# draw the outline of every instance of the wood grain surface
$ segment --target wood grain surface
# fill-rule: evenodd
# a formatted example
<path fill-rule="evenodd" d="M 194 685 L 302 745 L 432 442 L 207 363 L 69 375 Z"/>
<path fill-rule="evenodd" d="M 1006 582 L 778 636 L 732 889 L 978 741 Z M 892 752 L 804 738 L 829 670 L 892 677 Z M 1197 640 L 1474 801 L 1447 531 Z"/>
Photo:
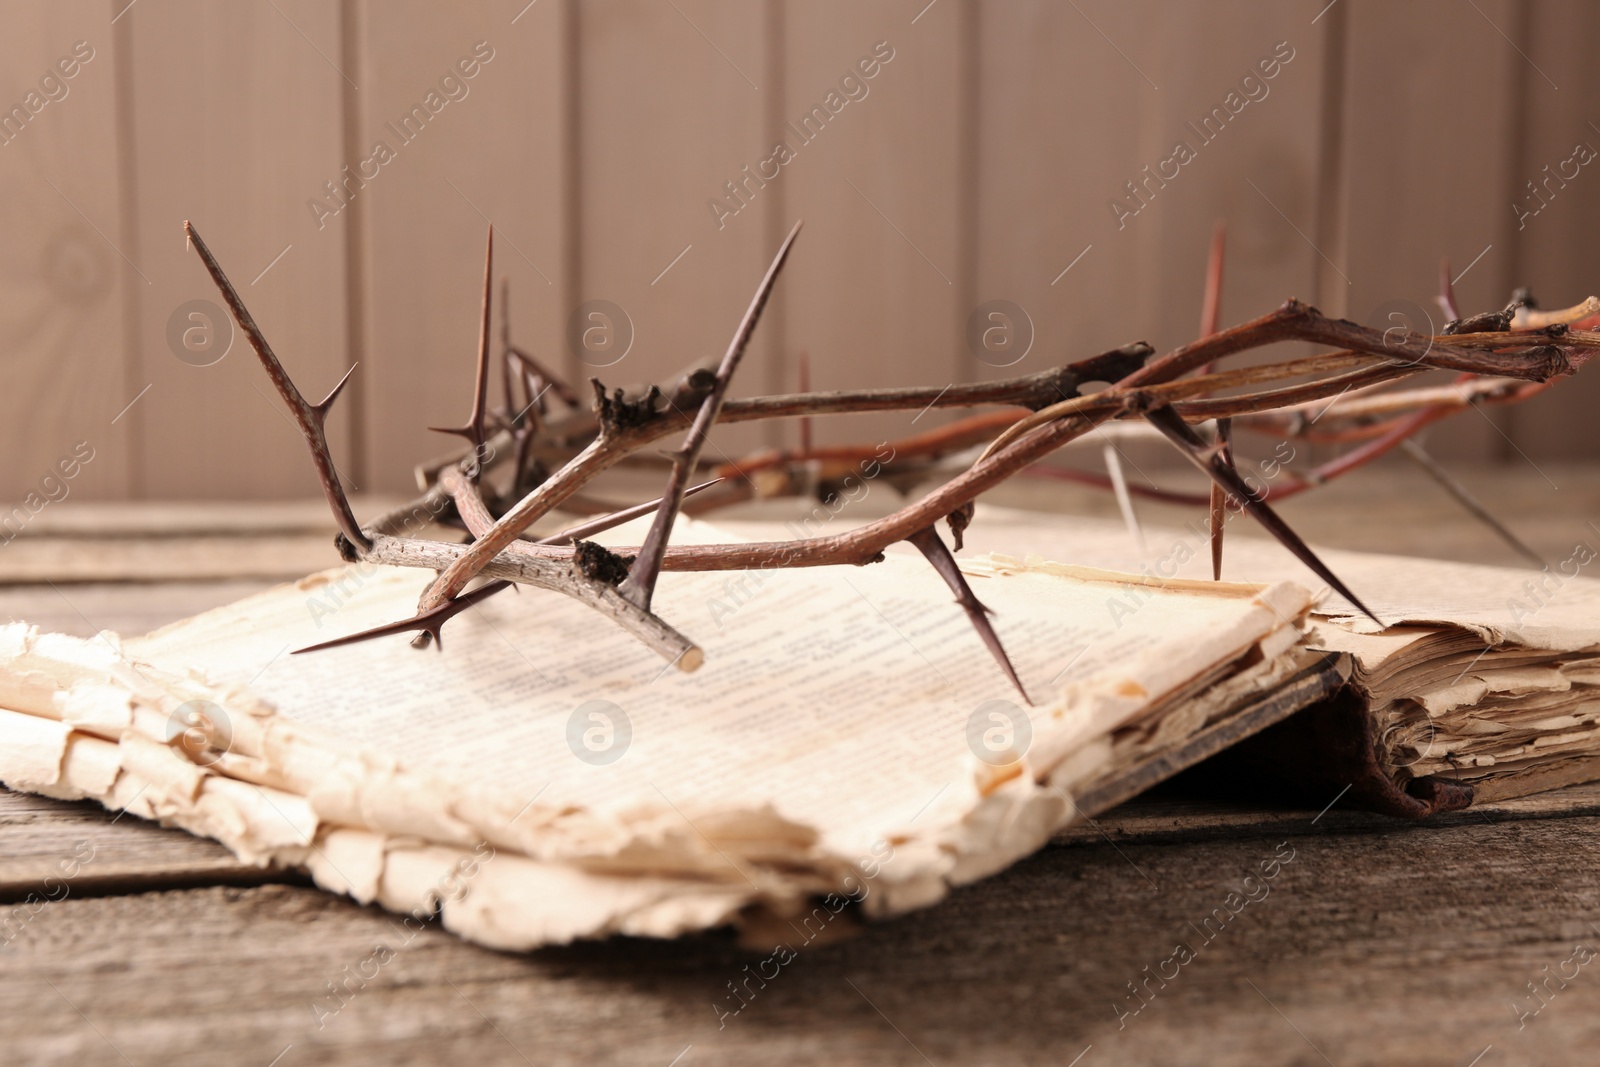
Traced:
<path fill-rule="evenodd" d="M 1589 921 L 1600 912 L 1600 841 L 1590 796 L 1583 814 L 1441 827 L 1385 824 L 1356 829 L 1304 812 L 1273 826 L 1243 826 L 1226 833 L 1053 847 L 931 909 L 824 945 L 781 934 L 796 954 L 763 988 L 752 980 L 740 1011 L 730 992 L 775 951 L 772 943 L 743 947 L 721 934 L 663 943 L 620 940 L 513 956 L 477 949 L 433 928 L 410 936 L 393 918 L 304 887 L 275 884 L 66 896 L 41 908 L 0 953 L 0 1000 L 10 1021 L 5 1062 L 160 1063 L 484 1063 L 802 1063 L 1120 1063 L 1338 1065 L 1466 1064 L 1490 1045 L 1493 1064 L 1580 1063 L 1600 1038 L 1599 995 L 1583 970 L 1521 1026 L 1518 1014 L 1538 1006 L 1526 989 L 1598 938 Z M 1292 854 L 1265 894 L 1205 939 L 1194 931 L 1260 863 Z M 1143 1008 L 1127 988 L 1160 969 L 1177 978 L 1150 982 Z M 1163 965 L 1182 941 L 1195 952 L 1185 966 Z"/>

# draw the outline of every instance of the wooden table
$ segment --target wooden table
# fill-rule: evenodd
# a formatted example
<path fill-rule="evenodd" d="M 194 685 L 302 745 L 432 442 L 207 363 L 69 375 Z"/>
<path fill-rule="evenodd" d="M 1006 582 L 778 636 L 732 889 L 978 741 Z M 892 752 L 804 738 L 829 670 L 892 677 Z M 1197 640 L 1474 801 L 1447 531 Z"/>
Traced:
<path fill-rule="evenodd" d="M 1583 786 L 1412 825 L 1357 813 L 1209 802 L 1169 792 L 1130 803 L 1022 863 L 923 912 L 806 947 L 735 1016 L 727 992 L 771 946 L 748 952 L 723 933 L 668 942 L 616 940 L 513 956 L 475 948 L 433 927 L 411 937 L 390 915 L 315 890 L 302 878 L 245 867 L 215 844 L 81 804 L 0 793 L 0 1064 L 467 1064 L 954 1063 L 1335 1065 L 1600 1063 L 1600 957 L 1600 885 L 1600 787 Z M 314 504 L 267 508 L 64 508 L 0 551 L 0 610 L 53 629 L 137 632 L 331 562 L 326 523 Z M 1284 509 L 1321 543 L 1509 562 L 1503 547 L 1404 467 L 1362 475 Z M 1464 477 L 1540 550 L 1562 559 L 1578 539 L 1600 546 L 1600 468 L 1466 471 Z M 1249 869 L 1291 848 L 1294 857 L 1270 888 L 1163 984 L 1149 978 Z M 1006 500 L 1111 513 L 1109 499 L 1023 485 Z M 72 856 L 91 856 L 70 881 L 45 880 Z M 380 944 L 394 953 L 382 967 L 370 964 Z"/>

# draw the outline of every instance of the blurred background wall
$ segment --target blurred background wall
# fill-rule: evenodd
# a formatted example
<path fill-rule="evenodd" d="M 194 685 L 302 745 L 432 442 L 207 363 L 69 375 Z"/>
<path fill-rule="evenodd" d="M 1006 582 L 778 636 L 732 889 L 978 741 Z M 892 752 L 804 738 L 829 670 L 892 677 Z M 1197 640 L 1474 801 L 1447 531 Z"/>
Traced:
<path fill-rule="evenodd" d="M 460 424 L 469 407 L 485 227 L 493 221 L 513 340 L 571 376 L 623 384 L 656 379 L 722 350 L 770 254 L 796 217 L 807 224 L 735 392 L 792 390 L 805 352 L 814 388 L 946 382 L 1030 372 L 1140 338 L 1168 348 L 1195 335 L 1207 245 L 1216 219 L 1229 222 L 1224 323 L 1255 317 L 1294 295 L 1360 321 L 1384 320 L 1393 301 L 1435 321 L 1440 257 L 1448 256 L 1465 312 L 1497 308 L 1523 283 L 1551 307 L 1600 291 L 1600 167 L 1586 166 L 1600 140 L 1594 62 L 1600 7 L 1577 0 L 1226 0 L 1201 4 L 1119 0 L 435 0 L 3 0 L 0 16 L 0 498 L 17 499 L 86 446 L 73 491 L 85 498 L 274 498 L 317 492 L 298 437 L 241 337 L 236 339 L 180 227 L 194 221 L 306 394 L 322 395 L 352 361 L 361 365 L 330 426 L 341 469 L 359 491 L 408 489 L 411 465 L 449 446 L 424 426 Z M 1433 450 L 1456 460 L 1595 457 L 1600 371 L 1517 409 L 1467 413 L 1434 432 Z M 822 422 L 823 441 L 901 436 L 930 426 L 909 414 Z M 719 435 L 728 452 L 789 439 L 791 425 Z M 1015 332 L 985 349 L 981 329 L 1002 306 Z"/>

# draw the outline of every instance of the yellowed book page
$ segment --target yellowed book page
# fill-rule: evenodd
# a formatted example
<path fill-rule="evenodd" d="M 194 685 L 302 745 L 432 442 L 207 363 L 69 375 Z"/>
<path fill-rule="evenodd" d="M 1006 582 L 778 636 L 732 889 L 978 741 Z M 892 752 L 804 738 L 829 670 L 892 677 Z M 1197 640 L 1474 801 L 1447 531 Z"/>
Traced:
<path fill-rule="evenodd" d="M 1318 549 L 1323 560 L 1386 624 L 1453 625 L 1476 633 L 1486 642 L 1562 651 L 1600 646 L 1600 536 L 1578 540 L 1543 572 L 1524 567 L 1494 567 L 1371 553 Z M 1209 579 L 1211 563 L 1203 516 L 1186 527 L 1146 527 L 1142 555 L 1122 523 L 981 506 L 968 534 L 975 547 L 1026 557 L 1032 553 L 1053 561 L 1144 573 L 1158 579 Z M 1251 527 L 1251 520 L 1235 518 L 1227 526 L 1224 578 L 1256 582 L 1295 581 L 1323 594 L 1315 613 L 1337 620 L 1341 626 L 1359 634 L 1375 633 L 1379 629 L 1342 598 L 1333 593 L 1286 550 Z"/>
<path fill-rule="evenodd" d="M 1114 758 L 1109 735 L 1196 689 L 1242 699 L 1274 683 L 1299 637 L 1310 594 L 1296 584 L 1172 586 L 997 560 L 965 563 L 1029 693 L 1029 706 L 997 668 L 944 584 L 922 560 L 895 556 L 872 567 L 663 575 L 653 608 L 706 649 L 701 669 L 685 674 L 585 607 L 548 591 L 503 592 L 449 624 L 443 651 L 414 651 L 402 636 L 301 656 L 294 649 L 410 615 L 430 572 L 358 564 L 322 573 L 124 643 L 109 634 L 88 642 L 0 626 L 0 781 L 59 796 L 87 796 L 217 838 L 253 861 L 307 867 L 322 886 L 402 910 L 443 902 L 446 926 L 486 943 L 513 948 L 612 932 L 664 935 L 724 922 L 750 906 L 791 913 L 816 893 L 860 893 L 868 912 L 892 913 L 923 905 L 1034 850 L 1075 813 L 1071 790 L 1104 774 Z M 1221 709 L 1209 705 L 1172 718 L 1173 737 Z M 470 890 L 457 891 L 464 865 L 474 869 Z M 722 536 L 687 523 L 689 537 Z"/>
<path fill-rule="evenodd" d="M 537 811 L 581 809 L 597 820 L 622 819 L 639 810 L 770 810 L 820 831 L 826 847 L 850 854 L 915 816 L 942 791 L 955 801 L 974 788 L 967 725 L 979 709 L 996 701 L 1045 751 L 1078 737 L 1107 732 L 1192 677 L 1247 650 L 1299 612 L 1295 593 L 1278 589 L 1266 600 L 1242 586 L 1214 599 L 1167 594 L 1125 620 L 1105 610 L 1105 584 L 1020 571 L 973 578 L 1037 707 L 1026 712 L 938 578 L 925 565 L 897 560 L 874 566 L 740 575 L 668 574 L 656 596 L 655 609 L 705 645 L 708 662 L 693 675 L 676 671 L 582 606 L 548 593 L 502 594 L 452 623 L 444 652 L 418 652 L 397 638 L 307 655 L 290 655 L 293 648 L 408 614 L 429 574 L 385 568 L 354 569 L 278 590 L 127 644 L 130 655 L 167 668 L 196 666 L 218 685 L 243 684 L 302 723 L 346 738 L 350 746 L 491 789 L 508 803 L 539 797 Z M 543 844 L 578 851 L 592 847 L 580 831 L 560 845 L 559 820 Z"/>
<path fill-rule="evenodd" d="M 429 573 L 359 565 L 325 573 L 127 642 L 124 656 L 107 665 L 108 638 L 64 652 L 59 639 L 7 627 L 0 671 L 67 685 L 42 705 L 37 683 L 11 711 L 58 719 L 73 729 L 41 732 L 11 718 L 16 757 L 0 754 L 0 777 L 23 787 L 125 802 L 267 861 L 308 865 L 321 884 L 379 901 L 398 870 L 413 870 L 408 899 L 430 892 L 414 870 L 440 861 L 427 847 L 465 853 L 485 842 L 534 866 L 500 863 L 491 882 L 511 898 L 551 879 L 590 879 L 584 901 L 522 900 L 529 914 L 507 930 L 505 914 L 463 900 L 446 919 L 469 936 L 507 947 L 606 932 L 668 933 L 722 920 L 749 903 L 781 911 L 811 895 L 873 880 L 869 910 L 895 912 L 936 900 L 950 885 L 986 875 L 1039 846 L 1072 814 L 1071 787 L 1106 770 L 1108 734 L 1209 677 L 1245 695 L 1296 641 L 1309 596 L 1300 586 L 1207 585 L 1204 595 L 1130 586 L 1122 577 L 1046 573 L 1010 563 L 969 565 L 1034 704 L 1026 706 L 992 661 L 944 585 L 923 561 L 895 558 L 874 566 L 737 574 L 666 574 L 654 608 L 705 646 L 707 662 L 693 675 L 677 671 L 584 607 L 548 592 L 502 593 L 451 623 L 443 652 L 412 650 L 402 637 L 300 656 L 293 649 L 410 614 Z M 115 748 L 120 767 L 107 777 L 104 745 Z M 505 881 L 520 869 L 529 880 L 521 889 Z M 1134 606 L 1110 610 L 1107 596 Z"/>
<path fill-rule="evenodd" d="M 1351 654 L 1356 664 L 1355 681 L 1367 694 L 1385 762 L 1401 776 L 1440 775 L 1478 780 L 1543 759 L 1569 759 L 1570 774 L 1588 775 L 1593 766 L 1568 758 L 1600 751 L 1600 687 L 1584 650 L 1600 649 L 1600 586 L 1594 541 L 1579 540 L 1543 571 L 1328 550 L 1318 554 L 1388 626 L 1383 631 L 1323 585 L 1308 646 Z M 1143 554 L 1122 523 L 980 507 L 968 537 L 981 546 L 1007 545 L 1021 554 L 1141 571 L 1147 580 L 1173 589 L 1210 574 L 1210 552 L 1204 524 L 1145 530 Z M 1287 551 L 1248 528 L 1248 520 L 1228 528 L 1224 574 L 1235 579 L 1316 581 Z M 1547 716 L 1516 712 L 1551 703 Z"/>

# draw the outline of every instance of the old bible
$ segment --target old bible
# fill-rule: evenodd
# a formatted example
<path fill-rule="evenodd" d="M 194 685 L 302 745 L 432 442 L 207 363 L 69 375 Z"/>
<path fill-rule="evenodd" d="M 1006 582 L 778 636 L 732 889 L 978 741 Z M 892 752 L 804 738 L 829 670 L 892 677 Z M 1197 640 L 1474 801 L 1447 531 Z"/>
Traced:
<path fill-rule="evenodd" d="M 1026 697 L 995 666 L 937 576 L 918 560 L 894 554 L 875 566 L 666 575 L 656 601 L 702 640 L 706 661 L 692 674 L 665 663 L 594 613 L 551 593 L 504 595 L 479 604 L 448 627 L 443 651 L 415 651 L 401 637 L 298 656 L 293 650 L 409 614 L 429 573 L 363 564 L 329 570 L 139 637 L 70 638 L 14 622 L 0 630 L 0 777 L 9 787 L 102 803 L 220 840 L 247 861 L 303 869 L 323 888 L 442 924 L 481 944 L 514 949 L 612 934 L 660 936 L 775 917 L 813 932 L 854 901 L 868 917 L 917 909 L 1040 848 L 1054 834 L 1217 752 L 1348 787 L 1354 799 L 1409 815 L 1600 775 L 1600 583 L 1563 572 L 1529 603 L 1531 573 L 1329 552 L 1330 562 L 1388 624 L 1382 631 L 1335 598 L 1320 596 L 1296 563 L 1259 542 L 1230 543 L 1230 582 L 1196 576 L 1204 535 L 1171 530 L 1171 551 L 1136 554 L 1121 530 L 1086 521 L 981 508 L 973 531 L 983 539 L 962 565 L 1011 651 Z M 708 528 L 683 520 L 676 539 L 760 537 L 758 527 Z M 613 544 L 636 543 L 637 528 L 607 534 Z"/>

